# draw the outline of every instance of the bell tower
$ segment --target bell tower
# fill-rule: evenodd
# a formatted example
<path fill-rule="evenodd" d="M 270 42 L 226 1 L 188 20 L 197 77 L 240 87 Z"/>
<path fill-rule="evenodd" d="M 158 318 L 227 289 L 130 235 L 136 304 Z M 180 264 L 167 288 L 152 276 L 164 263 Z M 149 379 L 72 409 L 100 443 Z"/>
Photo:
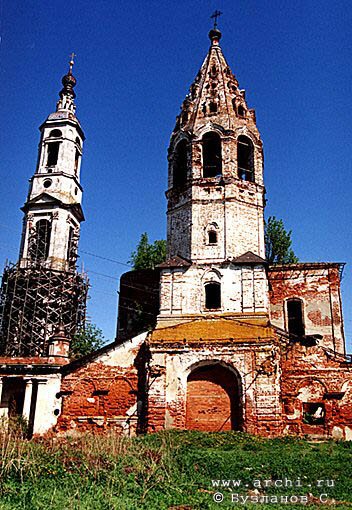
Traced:
<path fill-rule="evenodd" d="M 88 284 L 85 275 L 78 273 L 76 269 L 78 243 L 81 223 L 84 219 L 81 203 L 82 199 L 82 188 L 80 182 L 80 172 L 83 143 L 85 138 L 80 123 L 75 114 L 75 91 L 76 80 L 72 73 L 74 55 L 72 55 L 68 71 L 62 79 L 62 86 L 55 112 L 50 114 L 40 128 L 41 135 L 36 170 L 30 181 L 27 199 L 22 209 L 24 213 L 22 236 L 18 263 L 5 268 L 0 293 L 0 351 L 3 356 L 48 356 L 49 342 L 57 329 L 61 328 L 69 339 L 84 322 Z"/>
<path fill-rule="evenodd" d="M 183 318 L 187 315 L 214 313 L 219 314 L 227 313 L 234 314 L 268 313 L 268 290 L 265 266 L 264 217 L 263 146 L 256 123 L 255 110 L 248 108 L 245 92 L 239 85 L 224 56 L 220 45 L 221 33 L 216 24 L 209 34 L 211 44 L 205 59 L 183 103 L 172 134 L 168 153 L 167 228 L 168 261 L 161 265 L 161 315 Z"/>
<path fill-rule="evenodd" d="M 255 112 L 247 106 L 244 90 L 240 89 L 236 78 L 231 71 L 220 47 L 221 32 L 215 28 L 209 32 L 211 46 L 203 64 L 183 103 L 172 135 L 169 149 L 168 206 L 168 248 L 170 257 L 177 255 L 196 261 L 222 261 L 234 258 L 250 251 L 261 257 L 265 258 L 263 211 L 264 207 L 263 156 L 262 144 L 256 124 Z"/>
<path fill-rule="evenodd" d="M 24 268 L 32 265 L 40 264 L 48 268 L 60 270 L 67 270 L 75 267 L 77 255 L 77 248 L 81 222 L 84 218 L 81 206 L 82 196 L 82 188 L 80 184 L 80 171 L 84 134 L 75 113 L 76 107 L 74 101 L 76 95 L 74 91 L 76 80 L 72 73 L 73 61 L 71 59 L 68 73 L 62 78 L 62 88 L 55 112 L 49 115 L 45 122 L 40 126 L 41 135 L 37 167 L 35 173 L 31 179 L 27 200 L 22 209 L 25 214 L 20 255 L 20 266 Z"/>

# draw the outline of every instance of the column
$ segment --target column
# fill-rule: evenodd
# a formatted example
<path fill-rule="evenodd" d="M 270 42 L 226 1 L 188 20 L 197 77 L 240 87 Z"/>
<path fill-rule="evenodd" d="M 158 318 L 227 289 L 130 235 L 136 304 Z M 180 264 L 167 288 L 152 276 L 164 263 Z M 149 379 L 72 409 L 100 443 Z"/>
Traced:
<path fill-rule="evenodd" d="M 29 421 L 30 413 L 32 398 L 33 381 L 31 380 L 26 380 L 25 396 L 24 399 L 23 410 L 22 414 L 24 418 L 28 421 Z"/>

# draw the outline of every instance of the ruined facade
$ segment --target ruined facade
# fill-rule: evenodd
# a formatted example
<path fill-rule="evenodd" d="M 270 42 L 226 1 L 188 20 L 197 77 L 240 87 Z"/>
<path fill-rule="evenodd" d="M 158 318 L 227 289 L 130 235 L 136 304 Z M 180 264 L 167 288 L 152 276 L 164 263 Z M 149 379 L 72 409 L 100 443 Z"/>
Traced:
<path fill-rule="evenodd" d="M 54 375 L 58 390 L 51 398 L 51 415 L 45 430 L 61 434 L 90 430 L 101 431 L 112 429 L 124 434 L 159 431 L 166 428 L 193 429 L 205 431 L 243 430 L 255 434 L 273 436 L 286 433 L 352 439 L 352 365 L 346 353 L 341 305 L 340 284 L 343 263 L 300 263 L 281 266 L 269 266 L 265 258 L 264 231 L 264 210 L 263 147 L 254 111 L 248 107 L 245 95 L 228 65 L 220 47 L 221 32 L 214 28 L 209 34 L 211 45 L 204 62 L 183 104 L 171 137 L 168 158 L 167 260 L 154 271 L 125 273 L 121 280 L 117 341 L 87 357 L 58 367 Z M 65 331 L 61 330 L 52 341 L 57 349 L 66 345 Z M 34 403 L 31 415 L 37 416 Z"/>

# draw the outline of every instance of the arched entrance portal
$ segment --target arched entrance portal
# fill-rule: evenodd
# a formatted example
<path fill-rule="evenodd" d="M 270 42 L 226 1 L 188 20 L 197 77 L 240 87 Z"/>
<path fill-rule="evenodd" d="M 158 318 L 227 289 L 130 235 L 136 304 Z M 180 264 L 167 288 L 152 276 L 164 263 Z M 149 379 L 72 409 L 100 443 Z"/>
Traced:
<path fill-rule="evenodd" d="M 218 362 L 199 366 L 190 372 L 187 383 L 186 424 L 186 428 L 190 430 L 212 431 L 213 432 L 217 431 L 240 430 L 242 425 L 242 412 L 240 398 L 240 391 L 238 379 L 234 371 Z"/>

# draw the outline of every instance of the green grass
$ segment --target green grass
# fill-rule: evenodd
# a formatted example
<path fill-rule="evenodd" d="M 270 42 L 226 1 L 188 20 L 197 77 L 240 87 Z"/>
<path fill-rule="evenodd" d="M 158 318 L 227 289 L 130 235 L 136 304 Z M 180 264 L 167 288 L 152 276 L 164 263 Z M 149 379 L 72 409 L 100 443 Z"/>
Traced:
<path fill-rule="evenodd" d="M 15 434 L 1 433 L 0 482 L 0 510 L 6 510 L 116 510 L 210 509 L 255 508 L 271 509 L 320 508 L 352 508 L 352 443 L 331 441 L 318 443 L 288 437 L 270 440 L 239 433 L 215 433 L 181 432 L 171 431 L 131 439 L 109 434 L 104 436 L 90 435 L 66 439 L 58 438 L 33 441 L 23 441 Z M 262 487 L 258 489 L 260 495 L 313 495 L 308 505 L 280 504 L 268 504 L 262 505 L 231 503 L 231 490 L 227 488 L 214 488 L 211 480 L 241 480 L 241 488 L 232 488 L 232 493 L 239 493 L 243 496 L 254 495 L 253 481 L 276 480 L 286 478 L 295 481 L 301 479 L 302 487 Z M 316 487 L 316 480 L 334 480 L 334 487 Z M 213 502 L 213 494 L 219 490 L 224 496 L 224 502 L 220 504 Z M 329 505 L 318 504 L 320 493 L 328 493 Z"/>

